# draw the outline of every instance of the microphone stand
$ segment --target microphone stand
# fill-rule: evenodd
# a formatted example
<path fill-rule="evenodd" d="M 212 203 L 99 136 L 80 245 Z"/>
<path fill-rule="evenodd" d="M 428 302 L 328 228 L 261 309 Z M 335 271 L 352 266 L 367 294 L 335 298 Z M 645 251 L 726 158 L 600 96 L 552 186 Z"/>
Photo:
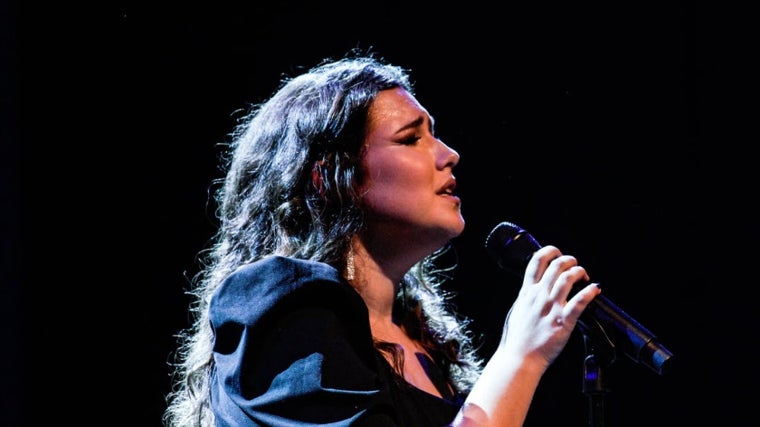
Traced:
<path fill-rule="evenodd" d="M 602 351 L 595 347 L 593 341 L 588 335 L 584 334 L 583 336 L 586 355 L 584 359 L 583 372 L 583 384 L 582 391 L 588 398 L 588 427 L 600 427 L 604 426 L 604 397 L 608 394 L 609 390 L 606 386 L 606 379 L 604 375 L 604 368 L 614 361 L 614 357 L 609 356 L 612 354 L 607 348 Z"/>
<path fill-rule="evenodd" d="M 606 383 L 606 378 L 604 374 L 604 369 L 612 364 L 616 359 L 616 344 L 601 324 L 594 318 L 585 313 L 579 319 L 579 329 L 583 335 L 585 354 L 583 368 L 583 380 L 582 391 L 588 398 L 588 427 L 601 427 L 605 426 L 604 407 L 604 398 L 609 392 Z"/>

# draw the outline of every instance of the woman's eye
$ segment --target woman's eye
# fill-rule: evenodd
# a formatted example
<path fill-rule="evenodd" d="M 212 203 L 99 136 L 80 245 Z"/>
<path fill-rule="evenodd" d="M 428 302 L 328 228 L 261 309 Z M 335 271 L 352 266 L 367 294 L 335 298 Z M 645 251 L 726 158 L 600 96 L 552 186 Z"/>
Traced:
<path fill-rule="evenodd" d="M 403 145 L 413 145 L 418 141 L 421 139 L 421 138 L 415 135 L 414 135 L 407 138 L 402 139 L 400 143 Z"/>

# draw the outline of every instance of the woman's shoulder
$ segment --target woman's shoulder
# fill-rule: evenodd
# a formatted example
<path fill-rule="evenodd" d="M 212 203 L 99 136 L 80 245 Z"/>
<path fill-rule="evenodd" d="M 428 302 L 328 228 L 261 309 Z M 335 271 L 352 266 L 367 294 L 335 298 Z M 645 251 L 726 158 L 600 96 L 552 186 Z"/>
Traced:
<path fill-rule="evenodd" d="M 351 286 L 341 278 L 340 273 L 333 267 L 325 263 L 280 256 L 268 256 L 238 268 L 224 279 L 212 297 L 210 304 L 211 315 L 218 320 L 222 318 L 229 319 L 248 324 L 255 322 L 259 317 L 278 308 L 287 308 L 291 310 L 298 306 L 305 307 L 331 307 L 341 310 L 348 302 L 350 307 L 365 309 L 361 298 Z"/>
<path fill-rule="evenodd" d="M 340 278 L 338 271 L 333 267 L 326 263 L 283 256 L 271 255 L 241 266 L 232 272 L 223 282 L 227 287 L 239 285 L 241 281 L 245 283 L 255 278 L 259 281 L 270 278 L 284 284 L 288 282 L 295 284 L 303 281 L 314 280 L 338 282 Z"/>
<path fill-rule="evenodd" d="M 329 283 L 337 284 L 341 281 L 337 270 L 325 263 L 279 256 L 269 256 L 238 267 L 223 280 L 213 296 L 215 300 L 239 299 L 253 296 L 258 298 L 273 294 L 286 293 L 312 282 Z"/>
<path fill-rule="evenodd" d="M 250 425 L 251 419 L 268 425 L 277 418 L 282 426 L 290 419 L 292 425 L 315 425 L 328 418 L 335 420 L 334 425 L 349 426 L 366 411 L 386 410 L 389 397 L 378 385 L 378 358 L 373 346 L 366 307 L 358 293 L 331 267 L 322 263 L 279 257 L 269 257 L 239 268 L 221 283 L 211 302 L 209 315 L 214 333 L 213 347 L 215 368 L 212 374 L 212 404 L 216 413 L 228 421 L 225 425 Z M 324 405 L 315 405 L 313 396 L 319 396 Z"/>

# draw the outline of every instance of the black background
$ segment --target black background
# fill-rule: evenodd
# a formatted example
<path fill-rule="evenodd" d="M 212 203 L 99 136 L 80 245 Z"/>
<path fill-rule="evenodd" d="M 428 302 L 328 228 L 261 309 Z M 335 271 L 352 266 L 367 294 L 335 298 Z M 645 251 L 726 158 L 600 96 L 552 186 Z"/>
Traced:
<path fill-rule="evenodd" d="M 72 421 L 78 424 L 159 426 L 169 386 L 168 362 L 176 331 L 187 326 L 187 277 L 197 271 L 194 258 L 213 232 L 208 193 L 210 181 L 220 175 L 215 166 L 218 148 L 248 103 L 263 101 L 276 89 L 280 78 L 356 47 L 367 49 L 411 70 L 419 99 L 437 119 L 437 134 L 463 156 L 456 174 L 468 227 L 454 243 L 460 266 L 448 288 L 456 294 L 458 311 L 471 318 L 485 357 L 489 356 L 518 283 L 497 269 L 482 249 L 485 236 L 501 220 L 521 224 L 543 244 L 554 244 L 577 257 L 608 296 L 651 331 L 675 354 L 672 371 L 660 376 L 622 357 L 606 370 L 605 420 L 609 426 L 671 425 L 696 421 L 746 426 L 752 417 L 758 343 L 755 298 L 757 282 L 756 170 L 750 70 L 757 52 L 750 38 L 746 11 L 710 8 L 688 3 L 620 4 L 600 1 L 523 4 L 381 2 L 301 3 L 292 1 L 188 4 L 121 2 L 116 5 L 5 3 L 2 24 L 5 43 L 3 91 L 3 235 L 3 330 L 12 351 L 4 353 L 3 425 Z M 581 393 L 583 348 L 581 335 L 575 337 L 541 382 L 525 425 L 586 426 L 586 397 Z"/>

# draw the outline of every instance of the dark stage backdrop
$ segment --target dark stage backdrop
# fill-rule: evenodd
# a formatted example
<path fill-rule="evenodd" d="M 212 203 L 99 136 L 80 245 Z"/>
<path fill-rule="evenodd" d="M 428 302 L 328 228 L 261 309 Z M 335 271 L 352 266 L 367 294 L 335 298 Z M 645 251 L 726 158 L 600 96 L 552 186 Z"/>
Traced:
<path fill-rule="evenodd" d="M 756 166 L 747 148 L 756 143 L 756 129 L 745 133 L 740 124 L 749 116 L 736 107 L 745 97 L 745 65 L 743 14 L 682 4 L 612 4 L 608 2 L 564 2 L 554 5 L 464 3 L 423 5 L 408 1 L 332 4 L 321 2 L 208 2 L 196 4 L 173 2 L 122 2 L 118 6 L 24 5 L 18 9 L 20 144 L 23 197 L 23 320 L 17 324 L 25 368 L 4 367 L 22 387 L 24 405 L 13 405 L 25 425 L 47 419 L 89 425 L 159 426 L 169 386 L 168 362 L 176 331 L 188 326 L 188 277 L 197 271 L 194 257 L 211 236 L 213 222 L 208 193 L 221 143 L 249 103 L 261 102 L 277 88 L 280 78 L 355 47 L 368 49 L 412 71 L 418 97 L 435 117 L 438 135 L 462 155 L 456 172 L 467 228 L 453 243 L 459 267 L 449 286 L 460 312 L 471 319 L 484 356 L 490 355 L 519 282 L 493 265 L 483 248 L 485 236 L 501 220 L 525 226 L 542 244 L 554 244 L 578 257 L 607 295 L 651 331 L 676 355 L 671 372 L 661 376 L 622 357 L 604 372 L 610 392 L 605 400 L 607 425 L 618 427 L 679 425 L 696 421 L 745 426 L 751 418 L 744 399 L 756 384 L 757 332 L 752 299 L 756 289 Z M 541 381 L 526 426 L 586 426 L 587 401 L 582 392 L 583 342 L 578 334 Z"/>

